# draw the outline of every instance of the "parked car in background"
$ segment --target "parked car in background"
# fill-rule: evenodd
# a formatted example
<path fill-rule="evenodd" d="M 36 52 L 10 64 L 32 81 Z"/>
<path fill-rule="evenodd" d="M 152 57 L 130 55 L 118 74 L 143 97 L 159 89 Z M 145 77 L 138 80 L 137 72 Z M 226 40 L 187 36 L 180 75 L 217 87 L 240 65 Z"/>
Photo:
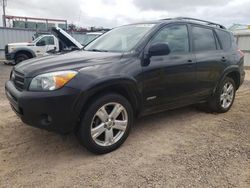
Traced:
<path fill-rule="evenodd" d="M 98 32 L 88 32 L 90 33 L 86 33 L 82 36 L 81 41 L 78 41 L 84 46 L 85 46 L 94 40 L 98 37 L 102 35 L 104 33 Z"/>
<path fill-rule="evenodd" d="M 78 42 L 64 30 L 59 28 L 60 27 L 54 27 L 56 28 L 52 28 L 52 34 L 50 35 L 42 35 L 37 38 L 33 41 L 32 42 L 12 43 L 6 45 L 5 48 L 5 54 L 6 60 L 12 61 L 16 64 L 28 59 L 36 57 L 40 57 L 46 55 L 48 51 L 49 52 L 52 53 L 64 51 L 69 51 L 83 48 L 83 46 Z"/>
<path fill-rule="evenodd" d="M 134 118 L 162 111 L 199 103 L 204 103 L 212 112 L 225 113 L 230 109 L 234 101 L 236 92 L 243 82 L 245 76 L 244 67 L 244 55 L 237 47 L 232 34 L 222 25 L 206 21 L 189 18 L 175 18 L 128 25 L 116 28 L 104 34 L 89 44 L 84 49 L 60 55 L 54 55 L 37 59 L 32 59 L 16 65 L 11 72 L 10 79 L 5 85 L 6 93 L 12 108 L 16 113 L 26 124 L 45 129 L 62 133 L 76 132 L 80 142 L 89 150 L 98 154 L 110 152 L 118 148 L 128 137 Z"/>

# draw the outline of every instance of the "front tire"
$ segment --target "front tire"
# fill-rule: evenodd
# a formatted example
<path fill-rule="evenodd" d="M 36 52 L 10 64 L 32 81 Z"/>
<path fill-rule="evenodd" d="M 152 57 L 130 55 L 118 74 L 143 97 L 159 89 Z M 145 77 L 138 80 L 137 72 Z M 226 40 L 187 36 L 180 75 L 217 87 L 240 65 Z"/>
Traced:
<path fill-rule="evenodd" d="M 17 64 L 25 60 L 29 59 L 29 57 L 25 54 L 17 54 L 15 58 L 15 63 Z"/>
<path fill-rule="evenodd" d="M 220 113 L 224 113 L 228 111 L 232 106 L 235 98 L 236 90 L 236 86 L 234 80 L 228 77 L 226 77 L 219 86 L 214 94 L 209 101 L 209 106 L 211 110 Z"/>
<path fill-rule="evenodd" d="M 127 138 L 129 134 L 131 127 L 133 123 L 133 110 L 130 104 L 127 99 L 120 95 L 111 93 L 110 94 L 106 94 L 99 97 L 94 102 L 90 104 L 87 110 L 84 114 L 82 118 L 80 126 L 77 133 L 80 143 L 86 147 L 90 151 L 97 154 L 102 154 L 110 152 L 116 149 L 122 145 Z"/>

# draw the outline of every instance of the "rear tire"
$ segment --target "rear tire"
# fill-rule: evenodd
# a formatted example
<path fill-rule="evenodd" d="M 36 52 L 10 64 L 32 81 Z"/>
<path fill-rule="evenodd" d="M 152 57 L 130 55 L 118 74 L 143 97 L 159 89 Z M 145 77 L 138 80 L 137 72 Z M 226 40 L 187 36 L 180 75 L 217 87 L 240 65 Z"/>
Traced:
<path fill-rule="evenodd" d="M 226 77 L 221 83 L 214 94 L 208 102 L 208 103 L 210 110 L 215 111 L 213 112 L 223 113 L 227 112 L 232 106 L 235 98 L 236 90 L 236 86 L 234 80 L 228 77 Z"/>
<path fill-rule="evenodd" d="M 108 153 L 116 149 L 122 145 L 127 138 L 129 134 L 131 127 L 133 123 L 133 110 L 130 104 L 127 99 L 120 95 L 111 93 L 109 93 L 99 97 L 92 103 L 88 107 L 82 118 L 80 126 L 77 132 L 78 139 L 82 145 L 86 147 L 89 151 L 98 154 L 103 154 Z"/>
<path fill-rule="evenodd" d="M 29 59 L 29 57 L 25 54 L 17 54 L 15 58 L 15 63 L 17 64 L 25 60 Z"/>

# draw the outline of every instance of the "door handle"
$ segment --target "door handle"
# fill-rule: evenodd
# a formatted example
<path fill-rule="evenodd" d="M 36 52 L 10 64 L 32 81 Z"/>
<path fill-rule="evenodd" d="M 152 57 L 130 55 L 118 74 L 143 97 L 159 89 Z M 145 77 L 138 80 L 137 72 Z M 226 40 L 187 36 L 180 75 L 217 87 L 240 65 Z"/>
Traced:
<path fill-rule="evenodd" d="M 192 60 L 188 60 L 186 65 L 190 67 L 193 66 L 193 61 Z"/>
<path fill-rule="evenodd" d="M 222 62 L 224 62 L 228 59 L 227 58 L 223 56 L 221 59 Z"/>

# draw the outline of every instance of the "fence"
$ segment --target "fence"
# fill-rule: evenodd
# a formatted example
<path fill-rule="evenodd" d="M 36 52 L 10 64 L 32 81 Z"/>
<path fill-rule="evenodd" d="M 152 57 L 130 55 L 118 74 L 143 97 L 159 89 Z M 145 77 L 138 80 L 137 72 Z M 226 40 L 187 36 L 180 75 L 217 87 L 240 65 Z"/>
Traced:
<path fill-rule="evenodd" d="M 239 31 L 234 31 L 234 35 L 236 39 L 237 44 L 239 48 L 243 53 L 244 51 L 245 56 L 244 60 L 245 66 L 250 66 L 250 30 L 237 30 Z"/>

